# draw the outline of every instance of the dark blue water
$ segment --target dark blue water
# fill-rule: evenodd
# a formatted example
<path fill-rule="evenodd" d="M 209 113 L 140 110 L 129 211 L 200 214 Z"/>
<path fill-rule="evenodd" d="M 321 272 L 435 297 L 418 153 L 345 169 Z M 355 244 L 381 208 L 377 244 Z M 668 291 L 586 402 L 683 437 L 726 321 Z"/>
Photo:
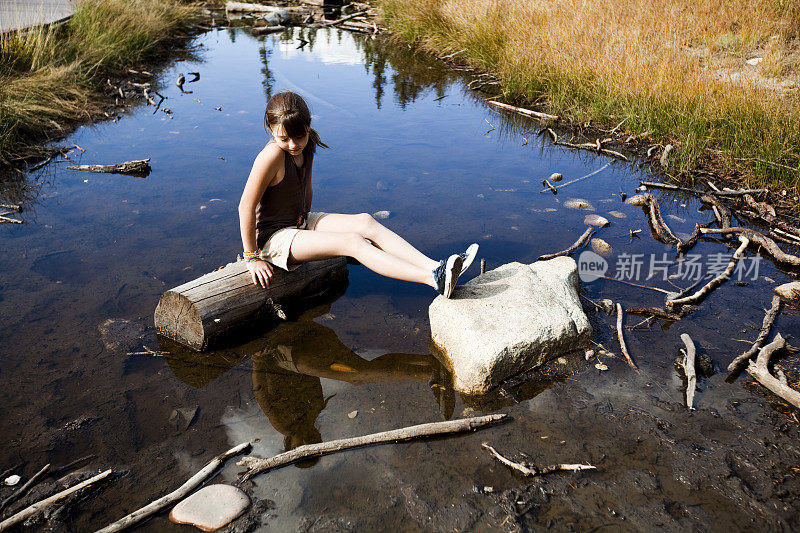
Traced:
<path fill-rule="evenodd" d="M 253 159 L 268 140 L 263 128 L 263 109 L 270 94 L 289 89 L 303 94 L 313 111 L 313 125 L 332 150 L 320 150 L 314 164 L 314 210 L 349 213 L 391 211 L 385 224 L 436 259 L 478 242 L 489 269 L 511 261 L 533 262 L 539 255 L 567 248 L 583 231 L 586 213 L 604 214 L 613 224 L 598 234 L 613 247 L 610 277 L 623 254 L 640 254 L 645 264 L 635 283 L 674 290 L 672 283 L 645 275 L 650 257 L 672 259 L 671 249 L 651 239 L 643 211 L 620 201 L 650 174 L 635 163 L 614 162 L 597 175 L 561 189 L 557 196 L 541 192 L 541 180 L 558 171 L 569 181 L 604 167 L 611 159 L 553 146 L 535 134 L 538 124 L 496 112 L 464 87 L 469 79 L 401 46 L 329 29 L 302 33 L 312 43 L 298 50 L 298 30 L 258 39 L 237 28 L 210 32 L 196 40 L 198 61 L 177 61 L 158 76 L 171 116 L 137 102 L 118 120 L 82 127 L 59 144 L 84 147 L 69 156 L 82 163 L 112 163 L 150 157 L 153 172 L 146 178 L 69 171 L 61 160 L 30 176 L 22 226 L 0 225 L 0 402 L 0 469 L 27 460 L 26 473 L 45 463 L 64 464 L 87 454 L 96 454 L 89 467 L 129 468 L 129 474 L 80 507 L 73 528 L 97 527 L 171 490 L 216 454 L 241 441 L 258 439 L 253 454 L 267 456 L 297 445 L 499 409 L 516 417 L 513 423 L 475 435 L 354 451 L 257 477 L 252 493 L 275 502 L 260 520 L 276 529 L 508 529 L 502 491 L 527 484 L 493 461 L 479 446 L 486 439 L 509 452 L 526 451 L 540 462 L 594 462 L 601 467 L 592 486 L 580 483 L 531 515 L 531 525 L 589 528 L 609 522 L 636 529 L 663 522 L 673 528 L 706 520 L 744 526 L 749 518 L 736 516 L 737 498 L 694 471 L 685 447 L 641 429 L 657 425 L 645 416 L 630 432 L 621 421 L 631 411 L 696 420 L 678 440 L 708 448 L 740 445 L 741 428 L 759 427 L 767 435 L 781 405 L 760 389 L 724 382 L 724 372 L 700 381 L 695 413 L 684 412 L 681 379 L 672 367 L 684 331 L 722 368 L 754 338 L 773 285 L 789 279 L 765 260 L 747 286 L 724 285 L 692 316 L 674 324 L 626 332 L 628 346 L 642 373 L 636 374 L 618 356 L 602 358 L 611 370 L 600 374 L 582 356 L 553 364 L 544 377 L 520 383 L 486 402 L 461 398 L 447 387 L 442 366 L 429 354 L 427 308 L 434 295 L 430 288 L 381 278 L 362 267 L 351 267 L 347 293 L 293 321 L 209 355 L 195 356 L 174 346 L 176 360 L 126 354 L 158 347 L 151 316 L 162 292 L 233 260 L 241 250 L 236 207 Z M 626 305 L 662 305 L 663 293 L 599 279 L 583 286 L 588 299 L 610 298 Z M 685 234 L 708 217 L 686 198 L 658 197 L 673 231 Z M 612 318 L 590 311 L 598 344 L 618 354 Z M 202 77 L 182 94 L 173 83 L 179 72 L 199 71 Z M 784 334 L 798 331 L 798 315 L 783 314 L 776 325 Z M 632 469 L 656 480 L 631 501 L 639 481 L 628 476 Z M 719 244 L 703 243 L 693 251 L 703 256 L 732 253 Z M 683 501 L 705 513 L 696 519 L 663 503 Z M 562 204 L 573 197 L 587 200 L 594 210 L 572 210 Z M 162 515 L 147 524 L 152 531 L 173 527 Z M 239 468 L 230 464 L 219 479 L 232 480 Z M 329 369 L 335 363 L 358 370 L 337 374 Z M 754 404 L 747 412 L 729 405 Z M 465 279 L 478 274 L 477 262 Z"/>

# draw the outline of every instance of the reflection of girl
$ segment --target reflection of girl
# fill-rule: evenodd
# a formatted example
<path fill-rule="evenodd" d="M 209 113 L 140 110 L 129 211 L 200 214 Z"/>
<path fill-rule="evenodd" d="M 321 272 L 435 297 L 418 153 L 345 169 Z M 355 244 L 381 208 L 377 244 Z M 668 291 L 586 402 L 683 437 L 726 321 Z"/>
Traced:
<path fill-rule="evenodd" d="M 253 355 L 253 389 L 256 400 L 274 428 L 285 436 L 285 450 L 289 450 L 305 444 L 318 443 L 322 441 L 320 433 L 315 426 L 316 419 L 325 406 L 321 384 L 319 378 L 285 371 L 276 364 L 273 352 L 268 349 Z"/>
<path fill-rule="evenodd" d="M 315 130 L 310 127 L 311 117 L 307 105 L 299 95 L 287 91 L 272 96 L 267 105 L 264 122 L 273 138 L 256 157 L 239 205 L 240 226 L 245 258 L 254 283 L 267 288 L 274 266 L 290 270 L 303 262 L 341 256 L 353 257 L 366 267 L 384 276 L 429 285 L 449 299 L 460 275 L 472 263 L 479 245 L 473 244 L 465 252 L 437 262 L 423 254 L 402 238 L 376 221 L 369 214 L 351 215 L 309 212 L 312 198 L 311 171 L 316 146 L 326 147 Z"/>

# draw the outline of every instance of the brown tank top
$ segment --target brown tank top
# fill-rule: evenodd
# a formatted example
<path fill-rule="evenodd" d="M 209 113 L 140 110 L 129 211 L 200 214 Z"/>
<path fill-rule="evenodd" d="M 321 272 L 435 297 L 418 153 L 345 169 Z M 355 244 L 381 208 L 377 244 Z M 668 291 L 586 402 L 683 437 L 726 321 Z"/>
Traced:
<path fill-rule="evenodd" d="M 309 176 L 313 159 L 313 152 L 308 145 L 304 151 L 304 162 L 302 167 L 298 168 L 291 154 L 284 152 L 284 179 L 276 185 L 268 187 L 261 198 L 256 210 L 256 236 L 258 249 L 262 248 L 268 239 L 278 230 L 287 227 L 297 227 L 299 218 L 306 216 L 310 207 L 305 205 Z"/>

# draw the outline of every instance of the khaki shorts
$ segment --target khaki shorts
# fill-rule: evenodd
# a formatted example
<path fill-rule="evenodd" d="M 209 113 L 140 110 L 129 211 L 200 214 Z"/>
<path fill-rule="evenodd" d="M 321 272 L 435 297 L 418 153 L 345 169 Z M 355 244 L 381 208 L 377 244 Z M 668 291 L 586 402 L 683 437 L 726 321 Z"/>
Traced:
<path fill-rule="evenodd" d="M 277 231 L 270 237 L 260 251 L 260 257 L 264 260 L 276 266 L 284 269 L 290 271 L 299 267 L 301 263 L 289 264 L 290 247 L 295 237 L 299 231 L 306 230 L 314 230 L 320 218 L 326 215 L 326 213 L 318 212 L 310 212 L 303 226 L 297 227 L 293 226 L 284 228 Z"/>

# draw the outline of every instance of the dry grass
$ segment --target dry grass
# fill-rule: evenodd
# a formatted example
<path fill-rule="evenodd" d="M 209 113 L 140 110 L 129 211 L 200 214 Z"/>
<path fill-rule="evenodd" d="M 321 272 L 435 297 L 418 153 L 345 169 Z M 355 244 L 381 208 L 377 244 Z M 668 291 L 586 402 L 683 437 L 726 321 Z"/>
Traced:
<path fill-rule="evenodd" d="M 643 0 L 379 0 L 387 23 L 400 36 L 438 53 L 467 49 L 459 57 L 498 74 L 508 95 L 525 101 L 543 103 L 549 108 L 576 121 L 591 120 L 613 125 L 626 118 L 625 128 L 632 132 L 652 131 L 657 137 L 678 142 L 681 156 L 673 170 L 684 171 L 695 165 L 701 155 L 715 149 L 724 152 L 730 164 L 766 181 L 776 181 L 796 187 L 800 179 L 800 94 L 795 88 L 800 86 L 800 0 L 680 0 L 662 5 Z M 755 67 L 745 62 L 756 55 L 764 60 Z"/>
<path fill-rule="evenodd" d="M 66 124 L 96 114 L 102 105 L 97 93 L 97 85 L 105 82 L 105 77 L 154 57 L 161 44 L 172 39 L 174 31 L 189 20 L 194 11 L 175 0 L 79 0 L 73 17 L 63 26 L 35 29 L 25 32 L 12 32 L 0 35 L 0 162 L 7 159 L 26 143 L 31 142 L 54 130 L 58 131 Z"/>

